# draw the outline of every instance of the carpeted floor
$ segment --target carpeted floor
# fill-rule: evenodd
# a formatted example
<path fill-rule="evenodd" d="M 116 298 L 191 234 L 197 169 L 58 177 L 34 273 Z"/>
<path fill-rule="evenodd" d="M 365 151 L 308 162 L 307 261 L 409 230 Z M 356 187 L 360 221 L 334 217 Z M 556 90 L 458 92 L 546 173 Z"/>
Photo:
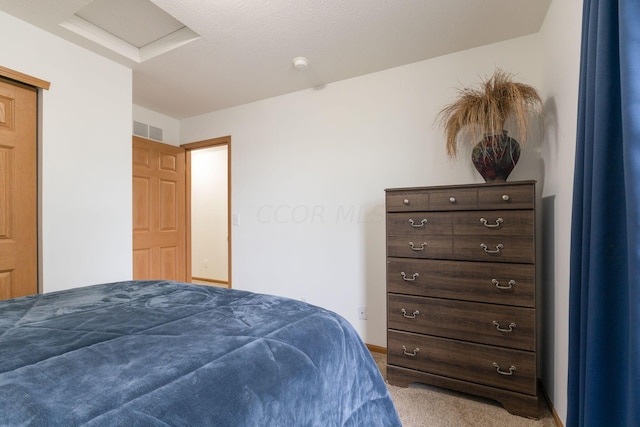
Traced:
<path fill-rule="evenodd" d="M 472 427 L 556 427 L 554 419 L 544 398 L 540 398 L 540 417 L 538 421 L 509 414 L 498 402 L 427 385 L 414 384 L 407 388 L 388 385 L 389 391 L 399 414 L 403 427 L 420 427 L 424 426 L 433 427 Z M 373 352 L 372 354 L 386 380 L 386 354 Z"/>

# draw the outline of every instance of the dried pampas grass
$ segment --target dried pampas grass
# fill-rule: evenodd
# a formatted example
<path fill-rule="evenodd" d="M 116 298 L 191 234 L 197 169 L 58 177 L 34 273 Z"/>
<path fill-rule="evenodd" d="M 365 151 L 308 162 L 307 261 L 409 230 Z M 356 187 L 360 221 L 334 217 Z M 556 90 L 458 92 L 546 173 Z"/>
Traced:
<path fill-rule="evenodd" d="M 465 87 L 458 90 L 459 95 L 456 101 L 446 106 L 439 112 L 437 119 L 445 131 L 447 156 L 452 159 L 457 158 L 458 140 L 459 134 L 464 130 L 468 132 L 473 141 L 477 142 L 487 134 L 497 134 L 502 133 L 507 118 L 513 117 L 517 126 L 519 142 L 526 142 L 531 117 L 540 115 L 542 110 L 542 100 L 536 89 L 531 86 L 513 81 L 513 75 L 498 68 L 492 76 L 481 81 L 479 87 Z"/>

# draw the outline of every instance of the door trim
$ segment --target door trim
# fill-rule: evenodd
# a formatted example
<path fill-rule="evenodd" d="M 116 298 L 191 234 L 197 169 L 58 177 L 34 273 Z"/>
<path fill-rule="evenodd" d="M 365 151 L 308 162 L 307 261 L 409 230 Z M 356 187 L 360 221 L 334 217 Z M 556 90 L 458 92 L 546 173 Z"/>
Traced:
<path fill-rule="evenodd" d="M 192 243 L 191 234 L 191 151 L 206 148 L 225 145 L 227 146 L 227 233 L 228 237 L 227 242 L 228 264 L 228 287 L 232 288 L 232 230 L 231 228 L 232 220 L 231 177 L 231 135 L 225 136 L 188 143 L 180 145 L 186 152 L 186 210 L 185 214 L 186 218 L 186 254 L 187 266 L 186 264 L 187 282 L 192 280 L 192 260 L 191 245 Z"/>
<path fill-rule="evenodd" d="M 0 66 L 0 76 L 3 77 L 41 89 L 49 90 L 50 86 L 50 82 L 16 71 L 2 66 Z"/>

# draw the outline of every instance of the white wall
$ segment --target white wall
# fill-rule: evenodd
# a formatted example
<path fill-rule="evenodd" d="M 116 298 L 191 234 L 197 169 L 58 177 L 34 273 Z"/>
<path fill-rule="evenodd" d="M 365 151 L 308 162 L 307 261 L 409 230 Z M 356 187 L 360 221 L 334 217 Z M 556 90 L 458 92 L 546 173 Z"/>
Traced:
<path fill-rule="evenodd" d="M 582 4 L 582 0 L 553 0 L 541 31 L 543 74 L 542 86 L 546 101 L 547 119 L 543 150 L 545 182 L 543 195 L 544 219 L 543 260 L 544 264 L 543 285 L 543 308 L 545 312 L 545 327 L 542 332 L 543 340 L 543 381 L 557 412 L 566 425 L 567 410 L 568 339 L 569 289 L 570 240 L 573 180 L 576 135 Z"/>
<path fill-rule="evenodd" d="M 41 189 L 40 206 L 42 217 L 40 221 L 40 266 L 41 284 L 45 292 L 110 281 L 130 279 L 132 274 L 131 199 L 131 103 L 132 83 L 131 70 L 49 34 L 0 11 L 0 38 L 4 40 L 0 65 L 51 82 L 51 89 L 43 92 L 40 99 L 41 125 L 39 140 L 39 177 Z"/>
<path fill-rule="evenodd" d="M 367 343 L 386 347 L 384 189 L 393 187 L 482 182 L 466 154 L 456 163 L 447 162 L 442 131 L 433 123 L 437 112 L 456 95 L 456 86 L 476 82 L 479 75 L 490 75 L 496 65 L 515 73 L 520 80 L 539 87 L 541 80 L 539 38 L 530 36 L 327 85 L 321 88 L 298 92 L 181 121 L 181 141 L 186 142 L 228 135 L 233 137 L 232 164 L 232 207 L 240 222 L 233 229 L 233 279 L 235 288 L 281 295 L 308 301 L 338 312 L 349 320 Z M 510 179 L 539 179 L 542 171 L 539 143 L 528 145 Z M 367 305 L 368 321 L 358 320 L 357 307 Z"/>

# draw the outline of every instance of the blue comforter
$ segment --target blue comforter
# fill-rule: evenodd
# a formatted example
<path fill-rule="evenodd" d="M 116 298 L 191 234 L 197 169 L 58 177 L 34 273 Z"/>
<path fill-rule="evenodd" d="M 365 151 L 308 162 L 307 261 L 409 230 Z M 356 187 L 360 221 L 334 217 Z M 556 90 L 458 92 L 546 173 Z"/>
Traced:
<path fill-rule="evenodd" d="M 294 300 L 242 291 L 162 281 L 133 281 L 99 285 L 14 299 L 0 302 L 0 425 L 70 426 L 74 425 L 117 426 L 150 425 L 175 426 L 400 426 L 399 421 L 385 384 L 370 354 L 349 323 L 335 313 Z"/>

